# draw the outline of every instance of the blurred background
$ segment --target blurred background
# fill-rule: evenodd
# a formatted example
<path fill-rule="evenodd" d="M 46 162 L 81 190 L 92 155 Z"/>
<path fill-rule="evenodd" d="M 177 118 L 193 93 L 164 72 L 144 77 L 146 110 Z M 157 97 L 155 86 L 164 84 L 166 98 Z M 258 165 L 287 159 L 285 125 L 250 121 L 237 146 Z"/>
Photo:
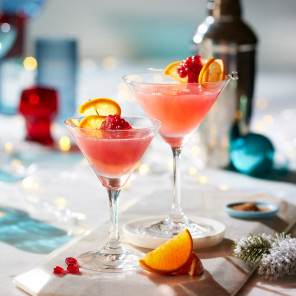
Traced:
<path fill-rule="evenodd" d="M 18 118 L 20 101 L 24 90 L 34 86 L 47 85 L 56 89 L 60 105 L 58 122 L 62 126 L 63 119 L 76 113 L 77 107 L 86 100 L 96 97 L 110 97 L 119 101 L 126 114 L 143 113 L 122 81 L 122 76 L 133 71 L 143 71 L 149 67 L 164 68 L 168 63 L 185 58 L 193 54 L 192 39 L 196 31 L 208 15 L 208 0 L 158 1 L 112 0 L 108 1 L 86 0 L 82 1 L 64 0 L 0 0 L 0 7 L 2 11 L 1 26 L 2 30 L 0 52 L 2 47 L 1 70 L 0 111 L 3 116 L 14 116 L 8 118 Z M 293 122 L 296 115 L 295 103 L 296 85 L 296 60 L 294 56 L 296 51 L 296 37 L 295 33 L 296 23 L 296 0 L 241 0 L 242 18 L 257 36 L 256 69 L 252 117 L 248 124 L 249 131 L 265 135 L 270 139 L 275 147 L 275 157 L 278 168 L 291 169 L 296 168 L 296 133 Z M 221 162 L 210 163 L 209 158 L 204 162 L 217 167 L 226 167 L 228 160 L 215 153 L 214 158 L 221 158 Z M 208 138 L 211 129 L 217 134 L 217 121 L 214 128 L 200 129 L 202 141 L 204 132 Z M 2 140 L 11 135 L 10 130 L 3 130 Z M 201 147 L 199 155 L 208 155 L 207 147 Z M 10 49 L 5 47 L 3 34 L 7 37 L 6 42 L 11 44 Z M 49 64 L 56 65 L 50 69 L 44 70 Z M 225 110 L 229 107 L 220 100 Z"/>
<path fill-rule="evenodd" d="M 196 28 L 207 16 L 207 0 L 161 1 L 154 0 L 144 1 L 127 0 L 123 1 L 116 0 L 104 1 L 89 0 L 81 1 L 63 0 L 47 0 L 42 3 L 41 9 L 36 15 L 28 21 L 25 54 L 32 55 L 35 38 L 46 37 L 73 37 L 78 41 L 80 57 L 91 58 L 99 61 L 106 56 L 116 56 L 133 59 L 161 58 L 175 60 L 189 56 L 192 36 Z M 258 66 L 259 70 L 296 71 L 296 60 L 294 56 L 296 51 L 296 39 L 295 35 L 296 21 L 296 1 L 292 0 L 279 1 L 275 0 L 241 0 L 243 18 L 253 29 L 259 38 L 258 57 Z"/>
<path fill-rule="evenodd" d="M 122 1 L 116 0 L 104 1 L 88 0 L 82 1 L 60 0 L 43 1 L 41 10 L 32 18 L 28 22 L 26 41 L 26 55 L 33 55 L 33 43 L 36 38 L 57 36 L 66 37 L 72 37 L 78 40 L 80 56 L 92 58 L 99 60 L 108 55 L 117 56 L 134 59 L 161 58 L 174 60 L 189 56 L 192 36 L 196 28 L 204 19 L 207 15 L 207 0 L 161 1 L 154 0 L 148 1 L 140 1 L 130 0 Z M 292 0 L 279 1 L 275 0 L 241 0 L 244 20 L 254 29 L 260 41 L 258 60 L 258 66 L 260 70 L 295 71 L 296 65 L 296 60 L 293 55 L 296 50 L 295 25 L 296 1 Z"/>

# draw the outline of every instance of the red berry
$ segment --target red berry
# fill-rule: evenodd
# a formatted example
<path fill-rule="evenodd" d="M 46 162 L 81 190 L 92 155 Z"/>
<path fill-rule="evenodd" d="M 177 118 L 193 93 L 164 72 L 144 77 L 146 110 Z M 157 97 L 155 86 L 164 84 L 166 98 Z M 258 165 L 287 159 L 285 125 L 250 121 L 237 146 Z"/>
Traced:
<path fill-rule="evenodd" d="M 65 261 L 67 265 L 72 264 L 78 265 L 78 263 L 76 259 L 72 257 L 67 257 L 65 260 Z"/>
<path fill-rule="evenodd" d="M 177 70 L 179 75 L 182 78 L 186 78 L 184 77 L 188 76 L 188 82 L 191 83 L 198 83 L 198 77 L 201 70 L 203 66 L 201 57 L 198 55 L 196 55 L 192 57 L 189 57 L 186 59 L 179 65 Z"/>
<path fill-rule="evenodd" d="M 79 268 L 77 264 L 74 264 L 70 263 L 67 268 L 68 272 L 73 274 L 77 274 L 80 273 L 80 272 Z"/>
<path fill-rule="evenodd" d="M 130 129 L 132 128 L 129 123 L 122 118 L 121 119 L 120 115 L 108 115 L 107 117 L 106 115 L 105 121 L 102 122 L 101 129 L 106 130 L 110 129 L 113 130 L 125 130 Z"/>
<path fill-rule="evenodd" d="M 67 272 L 67 270 L 65 270 L 61 267 L 60 266 L 56 266 L 53 271 L 54 274 L 57 275 L 65 275 Z"/>

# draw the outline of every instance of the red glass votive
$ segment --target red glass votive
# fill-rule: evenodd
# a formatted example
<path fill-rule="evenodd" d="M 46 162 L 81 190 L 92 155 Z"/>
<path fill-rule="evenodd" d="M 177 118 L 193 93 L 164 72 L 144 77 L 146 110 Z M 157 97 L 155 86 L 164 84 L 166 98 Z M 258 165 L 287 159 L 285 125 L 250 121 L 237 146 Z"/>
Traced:
<path fill-rule="evenodd" d="M 53 145 L 54 141 L 51 135 L 50 128 L 53 120 L 57 114 L 58 108 L 58 95 L 56 90 L 54 89 L 43 87 L 34 87 L 29 89 L 23 90 L 21 97 L 19 108 L 19 112 L 24 116 L 26 124 L 27 133 L 26 140 L 38 142 L 45 145 Z"/>

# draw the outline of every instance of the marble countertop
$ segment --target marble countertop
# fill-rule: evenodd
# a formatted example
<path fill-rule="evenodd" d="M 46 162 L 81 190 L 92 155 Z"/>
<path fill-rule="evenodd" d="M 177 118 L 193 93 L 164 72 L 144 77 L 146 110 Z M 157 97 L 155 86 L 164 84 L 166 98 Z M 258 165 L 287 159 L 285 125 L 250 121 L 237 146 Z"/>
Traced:
<path fill-rule="evenodd" d="M 75 239 L 81 234 L 92 230 L 108 221 L 108 203 L 105 190 L 100 184 L 87 163 L 77 154 L 68 155 L 71 159 L 63 158 L 66 156 L 59 153 L 54 156 L 51 151 L 46 162 L 40 162 L 37 170 L 22 181 L 14 184 L 1 184 L 0 206 L 16 208 L 29 213 L 31 218 L 62 229 L 65 236 L 70 235 Z M 240 174 L 218 169 L 203 169 L 196 175 L 186 174 L 187 162 L 185 158 L 183 169 L 182 203 L 184 211 L 189 214 L 214 218 L 228 224 L 226 233 L 226 237 L 232 235 L 237 238 L 245 234 L 243 230 L 233 234 L 230 227 L 230 223 L 236 223 L 249 225 L 253 231 L 259 231 L 263 229 L 256 223 L 229 218 L 222 210 L 222 205 L 227 202 L 241 200 L 258 199 L 262 201 L 271 201 L 296 206 L 296 186 L 292 184 L 261 180 Z M 143 173 L 139 168 L 132 176 L 129 183 L 120 196 L 119 223 L 121 215 L 136 218 L 144 216 L 165 214 L 171 203 L 171 171 L 149 163 L 154 147 L 158 143 L 153 143 L 152 147 L 144 158 L 142 164 L 149 165 L 150 170 Z M 27 239 L 27 243 L 23 243 L 23 237 L 16 232 L 13 240 L 0 241 L 0 251 L 2 263 L 0 267 L 0 283 L 3 295 L 25 295 L 22 291 L 16 288 L 12 281 L 14 277 L 24 273 L 53 257 L 51 251 L 68 240 L 51 242 L 50 237 L 44 242 L 44 237 L 37 237 L 37 241 Z M 255 274 L 246 284 L 238 295 L 268 295 L 271 291 L 288 295 L 294 295 L 296 287 L 294 278 L 279 279 L 275 282 L 270 282 Z M 270 228 L 281 220 L 278 216 L 278 220 L 265 221 Z M 218 201 L 216 210 L 212 210 L 214 200 Z M 206 184 L 199 182 L 201 176 L 207 180 Z M 281 230 L 288 225 L 279 223 Z M 291 223 L 294 216 L 293 212 L 288 223 Z M 205 255 L 206 251 L 202 251 L 201 258 Z"/>
<path fill-rule="evenodd" d="M 1 131 L 1 164 L 9 156 L 10 160 L 17 159 L 12 165 L 19 167 L 18 161 L 22 160 L 20 178 L 12 183 L 0 182 L 0 212 L 3 216 L 3 209 L 16 209 L 29 215 L 29 219 L 62 229 L 65 241 L 55 241 L 55 244 L 50 244 L 50 240 L 39 241 L 36 248 L 36 240 L 23 239 L 23 233 L 6 237 L 0 241 L 0 277 L 1 295 L 10 296 L 26 295 L 14 285 L 13 278 L 28 271 L 45 262 L 52 256 L 51 252 L 71 238 L 75 239 L 107 222 L 109 217 L 107 196 L 88 164 L 78 152 L 64 153 L 59 150 L 53 151 L 23 141 L 25 132 L 23 119 L 19 116 L 8 116 L 0 115 Z M 195 159 L 193 169 L 192 158 L 184 148 L 182 168 L 182 203 L 184 211 L 199 215 L 215 215 L 208 212 L 214 199 L 219 199 L 222 205 L 224 200 L 247 199 L 254 196 L 264 201 L 270 195 L 277 200 L 296 206 L 296 186 L 292 174 L 275 176 L 272 180 L 259 179 L 217 168 L 206 168 Z M 141 164 L 120 196 L 119 224 L 121 215 L 137 216 L 154 214 L 159 215 L 165 214 L 170 205 L 171 183 L 171 159 L 169 149 L 160 139 L 156 138 L 142 160 Z M 296 109 L 293 101 L 293 90 L 288 88 L 289 82 L 284 89 L 290 97 L 286 96 L 279 102 L 276 95 L 281 93 L 281 89 L 277 92 L 269 91 L 269 85 L 279 79 L 278 75 L 259 75 L 260 83 L 257 92 L 257 102 L 267 97 L 269 107 L 263 110 L 259 108 L 255 110 L 252 125 L 254 130 L 261 128 L 264 121 L 264 133 L 273 140 L 277 149 L 281 153 L 276 157 L 280 164 L 296 170 L 295 141 L 296 137 L 294 126 Z M 295 279 L 290 277 L 271 282 L 254 273 L 237 295 L 295 295 L 296 288 Z M 57 123 L 54 127 L 54 133 L 56 140 L 67 134 L 64 129 Z M 220 219 L 228 219 L 227 214 L 220 209 Z M 296 236 L 295 226 L 291 233 Z M 161 199 L 157 198 L 158 194 L 166 198 Z M 12 157 L 8 155 L 13 150 Z"/>

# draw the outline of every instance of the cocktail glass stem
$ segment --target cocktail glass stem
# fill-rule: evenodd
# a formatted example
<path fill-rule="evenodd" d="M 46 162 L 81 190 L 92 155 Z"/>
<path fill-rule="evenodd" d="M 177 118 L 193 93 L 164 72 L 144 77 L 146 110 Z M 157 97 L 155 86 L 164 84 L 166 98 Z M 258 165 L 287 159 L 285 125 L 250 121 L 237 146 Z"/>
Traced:
<path fill-rule="evenodd" d="M 137 268 L 138 264 L 137 263 L 138 259 L 136 255 L 131 254 L 125 249 L 121 243 L 119 234 L 118 221 L 118 199 L 121 188 L 112 188 L 106 187 L 109 197 L 110 214 L 109 231 L 109 236 L 106 243 L 103 248 L 98 251 L 92 252 L 88 252 L 81 255 L 78 259 L 79 264 L 83 267 L 88 268 L 94 270 L 99 270 L 101 269 L 117 271 L 116 270 L 132 269 Z"/>
<path fill-rule="evenodd" d="M 101 251 L 107 254 L 114 255 L 124 254 L 125 250 L 123 246 L 120 241 L 119 231 L 118 226 L 118 199 L 120 191 L 120 188 L 107 188 L 108 196 L 109 196 L 110 216 L 109 236 L 106 244 Z"/>
<path fill-rule="evenodd" d="M 181 192 L 180 171 L 180 167 L 181 155 L 182 147 L 172 147 L 173 157 L 173 182 L 174 186 L 173 187 L 173 203 L 170 214 L 169 215 L 168 221 L 170 222 L 177 223 L 182 223 L 186 224 L 189 222 L 187 217 L 184 214 L 181 208 Z"/>

